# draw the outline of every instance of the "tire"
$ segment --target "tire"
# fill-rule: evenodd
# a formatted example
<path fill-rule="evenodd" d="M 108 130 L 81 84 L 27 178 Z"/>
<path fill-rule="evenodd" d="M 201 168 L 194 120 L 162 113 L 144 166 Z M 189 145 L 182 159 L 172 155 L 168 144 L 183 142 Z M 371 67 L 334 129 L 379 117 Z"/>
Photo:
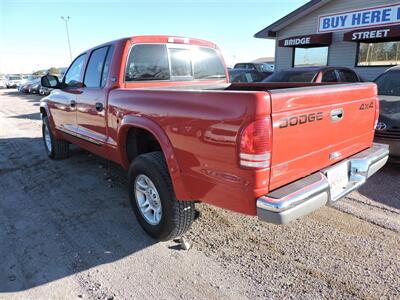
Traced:
<path fill-rule="evenodd" d="M 141 226 L 149 235 L 158 240 L 165 241 L 174 239 L 185 233 L 191 226 L 195 217 L 195 206 L 193 201 L 179 201 L 176 199 L 167 165 L 162 152 L 151 152 L 137 156 L 131 164 L 128 173 L 129 195 L 131 204 L 134 212 Z M 150 213 L 144 214 L 143 210 L 153 206 L 153 218 Z M 159 211 L 161 211 L 160 216 L 156 217 L 155 207 Z M 155 201 L 150 205 L 153 195 Z M 155 188 L 156 198 L 154 194 L 153 188 Z M 148 188 L 143 188 L 146 183 Z M 142 209 L 138 204 L 142 203 Z M 148 205 L 144 204 L 147 200 Z M 146 182 L 146 178 L 150 180 Z"/>
<path fill-rule="evenodd" d="M 56 160 L 58 160 L 66 158 L 69 156 L 69 144 L 67 141 L 60 139 L 56 139 L 53 135 L 51 131 L 51 127 L 50 127 L 48 118 L 46 115 L 44 118 L 43 116 L 42 131 L 42 135 L 45 149 L 47 154 L 49 158 Z"/>

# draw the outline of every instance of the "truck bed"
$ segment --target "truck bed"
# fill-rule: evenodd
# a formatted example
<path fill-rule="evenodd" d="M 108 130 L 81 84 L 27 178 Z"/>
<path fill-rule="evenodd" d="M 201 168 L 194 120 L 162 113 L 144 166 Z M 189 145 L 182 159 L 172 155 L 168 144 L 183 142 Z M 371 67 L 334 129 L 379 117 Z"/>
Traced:
<path fill-rule="evenodd" d="M 254 199 L 260 196 L 336 163 L 371 146 L 374 133 L 376 86 L 371 83 L 362 83 L 333 85 L 285 83 L 258 83 L 256 84 L 234 84 L 192 85 L 156 88 L 134 89 L 117 89 L 110 92 L 109 107 L 123 107 L 130 115 L 139 113 L 159 124 L 170 140 L 182 175 L 184 186 L 191 187 L 185 196 L 248 214 L 256 214 Z M 271 159 L 270 167 L 260 170 L 246 170 L 238 166 L 238 141 L 244 127 L 254 120 L 268 117 L 272 122 Z M 332 113 L 336 113 L 340 110 L 344 111 L 337 120 L 332 120 Z M 218 196 L 222 194 L 231 199 L 229 203 Z"/>

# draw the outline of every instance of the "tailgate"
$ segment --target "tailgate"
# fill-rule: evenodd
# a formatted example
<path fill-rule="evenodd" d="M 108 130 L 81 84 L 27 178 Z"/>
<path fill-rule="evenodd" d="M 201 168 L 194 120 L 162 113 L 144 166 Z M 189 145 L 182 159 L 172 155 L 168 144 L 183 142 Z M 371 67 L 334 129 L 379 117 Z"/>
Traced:
<path fill-rule="evenodd" d="M 376 99 L 376 85 L 371 83 L 349 84 L 277 90 L 270 91 L 272 106 L 273 134 L 270 191 L 274 189 L 322 169 L 371 146 L 373 142 Z"/>

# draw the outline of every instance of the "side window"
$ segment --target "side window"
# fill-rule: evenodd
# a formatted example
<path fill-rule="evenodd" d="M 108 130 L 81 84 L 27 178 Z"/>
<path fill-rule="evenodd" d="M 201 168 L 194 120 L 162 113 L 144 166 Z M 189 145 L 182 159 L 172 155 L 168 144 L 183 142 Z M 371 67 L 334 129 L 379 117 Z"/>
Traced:
<path fill-rule="evenodd" d="M 81 73 L 86 55 L 87 54 L 82 54 L 82 55 L 76 58 L 68 70 L 64 77 L 64 83 L 70 87 L 77 87 L 80 82 L 80 79 Z"/>
<path fill-rule="evenodd" d="M 141 44 L 139 45 L 134 45 L 131 50 L 128 59 L 128 61 L 125 73 L 125 81 L 137 81 L 160 80 L 169 80 L 170 78 L 169 66 L 167 50 L 166 45 L 150 44 Z"/>
<path fill-rule="evenodd" d="M 102 82 L 101 83 L 103 69 L 105 60 L 109 47 L 103 47 L 93 51 L 90 56 L 89 61 L 86 68 L 84 79 L 84 86 L 87 87 L 100 87 Z"/>
<path fill-rule="evenodd" d="M 101 85 L 101 87 L 104 87 L 106 84 L 110 68 L 112 58 L 114 50 L 114 46 L 112 45 L 109 49 L 107 55 L 104 65 L 102 76 Z"/>
<path fill-rule="evenodd" d="M 338 70 L 339 77 L 341 82 L 357 82 L 359 81 L 357 76 L 354 72 L 347 70 Z"/>
<path fill-rule="evenodd" d="M 330 70 L 324 73 L 322 78 L 322 82 L 338 82 L 336 75 L 335 70 Z"/>

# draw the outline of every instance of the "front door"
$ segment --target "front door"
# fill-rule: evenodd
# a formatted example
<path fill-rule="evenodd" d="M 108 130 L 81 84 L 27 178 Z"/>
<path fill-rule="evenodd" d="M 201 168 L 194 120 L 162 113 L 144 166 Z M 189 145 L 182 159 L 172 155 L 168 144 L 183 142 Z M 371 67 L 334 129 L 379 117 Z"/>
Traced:
<path fill-rule="evenodd" d="M 78 130 L 77 127 L 77 120 L 76 109 L 77 97 L 80 92 L 80 88 L 82 85 L 83 68 L 86 54 L 82 54 L 74 60 L 63 78 L 63 89 L 54 90 L 47 98 L 49 99 L 49 107 L 54 120 L 56 129 L 57 129 L 69 134 L 76 135 Z"/>
<path fill-rule="evenodd" d="M 107 136 L 106 123 L 106 113 L 107 97 L 109 89 L 106 86 L 113 48 L 112 46 L 106 46 L 93 50 L 90 55 L 86 68 L 83 81 L 83 87 L 80 94 L 77 97 L 77 116 L 78 132 L 80 137 L 92 143 L 102 145 L 106 143 Z"/>

